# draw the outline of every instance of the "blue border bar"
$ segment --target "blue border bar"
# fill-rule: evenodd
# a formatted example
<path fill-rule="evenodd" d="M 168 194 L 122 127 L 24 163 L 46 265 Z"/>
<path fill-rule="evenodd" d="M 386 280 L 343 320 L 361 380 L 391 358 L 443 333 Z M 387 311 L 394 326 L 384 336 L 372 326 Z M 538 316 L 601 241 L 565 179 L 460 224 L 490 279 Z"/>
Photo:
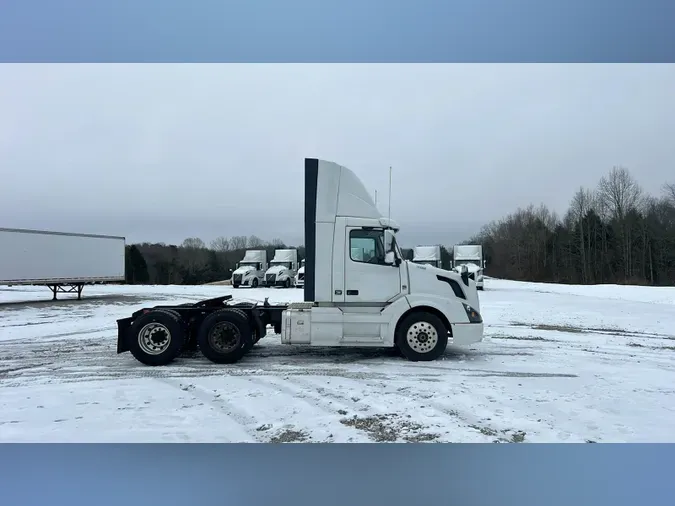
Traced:
<path fill-rule="evenodd" d="M 670 0 L 274 0 L 5 0 L 0 3 L 0 61 L 5 62 L 675 62 L 675 2 Z"/>
<path fill-rule="evenodd" d="M 2 486 L 2 503 L 9 505 L 142 505 L 281 504 L 323 506 L 352 504 L 421 505 L 435 504 L 525 506 L 613 505 L 671 505 L 675 494 L 675 484 L 671 470 L 675 455 L 675 445 L 539 444 L 436 444 L 362 445 L 298 444 L 294 445 L 198 444 L 77 445 L 73 444 L 7 444 L 0 447 L 0 482 Z"/>

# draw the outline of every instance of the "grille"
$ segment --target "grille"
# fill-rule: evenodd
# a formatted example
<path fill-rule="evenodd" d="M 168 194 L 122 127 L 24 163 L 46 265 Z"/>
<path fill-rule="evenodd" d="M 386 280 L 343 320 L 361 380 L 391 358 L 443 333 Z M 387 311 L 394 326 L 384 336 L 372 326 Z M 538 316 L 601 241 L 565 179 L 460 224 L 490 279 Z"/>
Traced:
<path fill-rule="evenodd" d="M 275 280 L 275 275 L 267 275 L 266 278 L 266 282 L 269 286 L 269 284 L 274 284 Z"/>
<path fill-rule="evenodd" d="M 237 275 L 233 275 L 233 283 L 238 284 L 240 284 L 242 280 L 242 275 L 240 274 L 235 274 Z"/>
<path fill-rule="evenodd" d="M 304 280 L 304 273 L 302 273 L 298 275 L 298 279 L 300 280 Z"/>
<path fill-rule="evenodd" d="M 469 279 L 475 280 L 475 273 L 470 273 L 469 275 Z"/>

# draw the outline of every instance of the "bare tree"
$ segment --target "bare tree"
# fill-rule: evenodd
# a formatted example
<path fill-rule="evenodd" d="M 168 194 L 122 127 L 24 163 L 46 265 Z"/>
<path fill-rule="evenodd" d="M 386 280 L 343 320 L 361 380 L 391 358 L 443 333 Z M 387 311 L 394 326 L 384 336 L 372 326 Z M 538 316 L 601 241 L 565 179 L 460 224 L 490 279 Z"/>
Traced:
<path fill-rule="evenodd" d="M 194 237 L 192 238 L 187 238 L 183 241 L 182 246 L 183 248 L 192 249 L 205 249 L 206 247 L 204 241 L 199 238 Z"/>
<path fill-rule="evenodd" d="M 263 240 L 257 236 L 253 235 L 251 235 L 247 240 L 246 244 L 248 248 L 257 248 L 264 247 L 265 245 Z"/>
<path fill-rule="evenodd" d="M 613 218 L 617 221 L 623 246 L 622 250 L 623 256 L 624 275 L 627 280 L 632 274 L 632 239 L 631 228 L 628 224 L 626 217 L 632 211 L 636 210 L 643 191 L 627 169 L 622 167 L 614 167 L 606 177 L 601 178 L 598 188 L 598 195 L 601 201 L 608 206 L 611 211 Z"/>
<path fill-rule="evenodd" d="M 663 190 L 666 195 L 666 197 L 670 202 L 673 205 L 675 205 L 675 183 L 667 183 L 663 185 Z"/>
<path fill-rule="evenodd" d="M 573 197 L 569 209 L 570 217 L 574 227 L 578 227 L 579 245 L 579 249 L 581 265 L 582 281 L 586 284 L 589 280 L 589 270 L 590 268 L 588 258 L 587 248 L 589 241 L 589 231 L 584 225 L 584 221 L 588 213 L 592 208 L 594 204 L 594 195 L 590 190 L 580 187 Z"/>
<path fill-rule="evenodd" d="M 245 236 L 235 236 L 230 238 L 230 245 L 232 250 L 239 250 L 246 249 L 247 245 L 247 237 Z"/>
<path fill-rule="evenodd" d="M 602 177 L 598 187 L 598 195 L 601 201 L 608 204 L 615 218 L 620 221 L 624 219 L 627 212 L 636 207 L 642 194 L 642 189 L 631 175 L 627 169 L 622 167 L 613 167 L 607 177 Z"/>
<path fill-rule="evenodd" d="M 231 246 L 230 240 L 223 236 L 221 236 L 212 241 L 210 245 L 211 249 L 221 252 L 225 251 L 229 251 Z"/>

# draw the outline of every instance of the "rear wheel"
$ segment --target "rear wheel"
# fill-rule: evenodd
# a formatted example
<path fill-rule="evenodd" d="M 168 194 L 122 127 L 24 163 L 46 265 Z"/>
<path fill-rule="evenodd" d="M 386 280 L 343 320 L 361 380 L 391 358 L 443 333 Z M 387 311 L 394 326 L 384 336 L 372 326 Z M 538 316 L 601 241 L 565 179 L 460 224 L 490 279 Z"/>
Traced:
<path fill-rule="evenodd" d="M 212 362 L 220 364 L 228 364 L 237 362 L 253 347 L 253 333 L 245 313 L 240 310 L 230 308 L 217 311 L 205 318 L 198 332 L 198 339 L 199 347 L 203 355 Z"/>
<path fill-rule="evenodd" d="M 135 320 L 131 328 L 128 346 L 131 353 L 139 362 L 152 366 L 166 365 L 175 359 L 183 349 L 186 339 L 184 326 L 179 314 L 170 310 L 152 310 Z"/>
<path fill-rule="evenodd" d="M 402 355 L 411 361 L 431 361 L 436 359 L 443 354 L 447 346 L 448 336 L 448 330 L 440 319 L 431 313 L 423 312 L 414 312 L 405 318 L 398 327 L 395 339 L 396 344 Z"/>

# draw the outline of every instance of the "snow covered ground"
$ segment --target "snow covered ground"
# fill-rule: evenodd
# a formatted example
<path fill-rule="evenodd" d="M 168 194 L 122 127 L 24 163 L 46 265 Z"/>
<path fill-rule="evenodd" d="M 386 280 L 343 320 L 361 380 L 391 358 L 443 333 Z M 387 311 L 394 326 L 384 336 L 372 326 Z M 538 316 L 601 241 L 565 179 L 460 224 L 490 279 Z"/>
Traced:
<path fill-rule="evenodd" d="M 161 369 L 142 366 L 129 354 L 115 355 L 116 320 L 142 307 L 169 302 L 187 302 L 234 292 L 240 298 L 286 302 L 302 299 L 300 289 L 234 289 L 224 286 L 85 287 L 84 300 L 51 301 L 48 289 L 36 287 L 0 287 L 0 442 L 264 442 L 268 441 L 349 442 L 392 441 L 467 442 L 675 442 L 675 288 L 604 286 L 580 287 L 488 280 L 480 298 L 486 326 L 486 340 L 468 350 L 450 349 L 440 361 L 412 364 L 385 350 L 321 349 L 281 345 L 278 336 L 267 335 L 245 359 L 233 366 L 217 366 L 195 353 Z"/>

